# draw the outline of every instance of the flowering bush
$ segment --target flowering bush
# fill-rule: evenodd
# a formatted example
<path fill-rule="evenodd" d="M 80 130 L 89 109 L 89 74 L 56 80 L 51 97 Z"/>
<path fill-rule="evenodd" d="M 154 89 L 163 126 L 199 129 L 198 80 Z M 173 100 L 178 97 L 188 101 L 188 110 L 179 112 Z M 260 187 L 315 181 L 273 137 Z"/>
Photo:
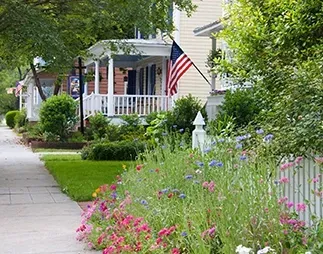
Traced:
<path fill-rule="evenodd" d="M 214 142 L 201 153 L 187 149 L 182 146 L 175 147 L 166 145 L 144 154 L 145 161 L 139 161 L 131 168 L 124 167 L 124 173 L 117 177 L 116 185 L 98 187 L 93 195 L 96 199 L 84 214 L 81 226 L 77 229 L 78 239 L 86 241 L 91 248 L 102 249 L 105 254 L 112 253 L 234 253 L 239 245 L 247 246 L 255 253 L 269 253 L 274 250 L 278 253 L 301 253 L 314 248 L 321 250 L 317 243 L 322 241 L 322 227 L 319 221 L 316 228 L 306 226 L 298 215 L 309 209 L 306 203 L 293 203 L 281 195 L 284 185 L 289 184 L 287 179 L 276 180 L 277 167 L 275 159 L 269 156 L 265 157 L 253 150 L 244 150 L 243 142 L 251 138 L 250 134 L 237 137 L 234 141 L 219 139 Z M 262 141 L 264 147 L 270 146 L 273 135 L 257 130 L 258 139 Z M 289 170 L 289 166 L 282 165 L 281 170 Z M 302 160 L 298 158 L 293 163 Z"/>

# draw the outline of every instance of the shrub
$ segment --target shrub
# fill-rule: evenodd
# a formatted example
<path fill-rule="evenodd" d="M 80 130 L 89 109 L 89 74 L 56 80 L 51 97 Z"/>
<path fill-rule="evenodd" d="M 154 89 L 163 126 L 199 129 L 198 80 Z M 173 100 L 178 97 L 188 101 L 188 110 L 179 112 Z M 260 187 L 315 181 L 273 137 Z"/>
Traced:
<path fill-rule="evenodd" d="M 95 140 L 99 140 L 103 138 L 104 138 L 107 133 L 107 128 L 109 124 L 109 121 L 107 117 L 106 117 L 101 113 L 97 113 L 96 115 L 92 116 L 89 117 L 89 122 L 90 124 L 89 131 L 88 131 L 90 136 L 92 136 Z"/>
<path fill-rule="evenodd" d="M 93 160 L 135 160 L 137 157 L 137 155 L 145 150 L 145 144 L 141 142 L 120 141 L 120 142 L 99 143 L 95 143 L 83 149 L 81 155 L 82 159 Z"/>
<path fill-rule="evenodd" d="M 225 99 L 221 108 L 221 110 L 217 118 L 220 121 L 225 121 L 226 115 L 233 117 L 237 128 L 246 126 L 252 121 L 253 121 L 260 111 L 260 107 L 257 104 L 256 98 L 255 98 L 253 89 L 238 89 L 234 91 L 228 90 L 225 95 Z"/>
<path fill-rule="evenodd" d="M 69 133 L 75 125 L 77 120 L 76 110 L 77 106 L 76 102 L 68 95 L 64 94 L 62 95 L 53 96 L 49 98 L 44 102 L 42 104 L 40 111 L 40 122 L 43 133 L 44 132 L 52 133 L 54 135 L 58 135 L 61 140 L 66 140 Z"/>
<path fill-rule="evenodd" d="M 24 109 L 20 111 L 16 114 L 14 119 L 15 123 L 15 127 L 18 128 L 25 126 L 27 122 L 27 120 L 26 109 L 25 111 Z"/>
<path fill-rule="evenodd" d="M 17 110 L 13 110 L 15 111 L 10 111 L 6 113 L 5 117 L 6 123 L 9 128 L 14 128 L 15 126 L 15 118 L 18 113 L 19 115 L 19 111 Z"/>
<path fill-rule="evenodd" d="M 181 98 L 175 101 L 175 106 L 172 112 L 173 118 L 175 120 L 173 124 L 172 125 L 176 124 L 178 129 L 182 129 L 187 130 L 191 133 L 194 129 L 193 122 L 198 112 L 202 110 L 202 107 L 201 102 L 198 98 L 194 97 L 190 94 L 188 96 L 184 97 Z"/>

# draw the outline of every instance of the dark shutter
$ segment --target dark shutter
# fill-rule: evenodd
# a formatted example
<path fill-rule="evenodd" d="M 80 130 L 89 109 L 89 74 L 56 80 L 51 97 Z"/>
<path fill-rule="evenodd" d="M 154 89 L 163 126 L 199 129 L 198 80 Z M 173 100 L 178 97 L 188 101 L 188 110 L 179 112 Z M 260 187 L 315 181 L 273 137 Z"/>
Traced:
<path fill-rule="evenodd" d="M 144 81 L 144 68 L 141 68 L 139 72 L 139 94 L 142 95 L 143 95 Z"/>
<path fill-rule="evenodd" d="M 149 74 L 149 68 L 147 65 L 146 70 L 145 74 L 146 72 L 145 80 L 145 94 L 148 95 L 150 91 L 149 90 L 149 78 L 148 80 Z"/>
<path fill-rule="evenodd" d="M 136 94 L 136 70 L 128 70 L 128 83 L 127 94 L 132 95 Z"/>
<path fill-rule="evenodd" d="M 151 87 L 150 94 L 153 95 L 155 94 L 156 77 L 156 66 L 155 64 L 151 66 L 150 71 L 150 79 Z"/>

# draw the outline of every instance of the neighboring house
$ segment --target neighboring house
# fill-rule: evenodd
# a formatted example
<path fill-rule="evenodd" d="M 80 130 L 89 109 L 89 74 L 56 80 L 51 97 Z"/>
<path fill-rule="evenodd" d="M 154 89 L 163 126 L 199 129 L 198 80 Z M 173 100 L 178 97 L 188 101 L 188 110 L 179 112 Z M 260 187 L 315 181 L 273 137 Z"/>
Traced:
<path fill-rule="evenodd" d="M 83 104 L 84 106 L 84 117 L 86 118 L 98 112 L 102 112 L 106 116 L 111 117 L 134 113 L 144 116 L 152 112 L 168 110 L 172 108 L 174 99 L 191 94 L 199 98 L 204 104 L 211 90 L 210 86 L 193 66 L 190 68 L 179 81 L 178 89 L 178 94 L 172 98 L 167 95 L 167 90 L 166 86 L 167 78 L 167 64 L 170 56 L 171 46 L 171 41 L 162 34 L 156 35 L 151 35 L 144 39 L 140 32 L 136 30 L 134 38 L 126 41 L 141 53 L 124 53 L 122 50 L 110 52 L 106 45 L 112 41 L 101 41 L 92 46 L 89 50 L 91 58 L 85 60 L 83 64 L 86 66 L 86 72 L 93 72 L 94 81 L 85 83 Z M 193 32 L 195 27 L 204 25 L 218 19 L 223 16 L 222 5 L 222 0 L 192 0 L 197 6 L 197 10 L 190 17 L 176 9 L 172 10 L 173 19 L 175 24 L 176 30 L 173 35 L 175 40 L 200 70 L 211 82 L 211 78 L 206 65 L 207 57 L 212 47 L 212 42 L 208 37 L 202 38 L 196 37 Z M 69 92 L 72 91 L 67 86 L 64 90 Z"/>

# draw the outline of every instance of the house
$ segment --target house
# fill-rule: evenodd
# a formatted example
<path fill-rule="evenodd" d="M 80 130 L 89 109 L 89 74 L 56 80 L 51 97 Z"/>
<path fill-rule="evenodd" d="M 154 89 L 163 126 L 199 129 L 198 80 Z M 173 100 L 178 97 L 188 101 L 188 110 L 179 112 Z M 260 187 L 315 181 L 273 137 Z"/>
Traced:
<path fill-rule="evenodd" d="M 100 112 L 109 117 L 117 117 L 121 115 L 136 113 L 143 117 L 152 112 L 168 110 L 172 108 L 174 99 L 190 94 L 201 99 L 204 103 L 211 90 L 210 86 L 195 68 L 191 67 L 180 80 L 178 86 L 178 94 L 173 97 L 168 97 L 166 88 L 167 72 L 167 65 L 171 50 L 171 41 L 162 33 L 144 38 L 137 30 L 133 39 L 118 41 L 132 46 L 136 50 L 126 53 L 122 47 L 115 51 L 110 51 L 108 46 L 117 42 L 112 40 L 108 41 L 100 41 L 88 49 L 91 58 L 85 59 L 83 63 L 86 67 L 86 72 L 94 76 L 94 81 L 85 83 L 83 101 L 84 117 L 85 119 L 94 114 Z M 193 32 L 194 28 L 211 22 L 222 16 L 222 0 L 191 0 L 197 5 L 197 9 L 190 18 L 175 8 L 172 13 L 176 29 L 173 35 L 174 39 L 204 75 L 211 81 L 211 77 L 206 66 L 207 57 L 212 47 L 212 41 L 206 37 L 197 38 Z M 71 81 L 68 81 L 65 90 L 71 93 Z"/>

